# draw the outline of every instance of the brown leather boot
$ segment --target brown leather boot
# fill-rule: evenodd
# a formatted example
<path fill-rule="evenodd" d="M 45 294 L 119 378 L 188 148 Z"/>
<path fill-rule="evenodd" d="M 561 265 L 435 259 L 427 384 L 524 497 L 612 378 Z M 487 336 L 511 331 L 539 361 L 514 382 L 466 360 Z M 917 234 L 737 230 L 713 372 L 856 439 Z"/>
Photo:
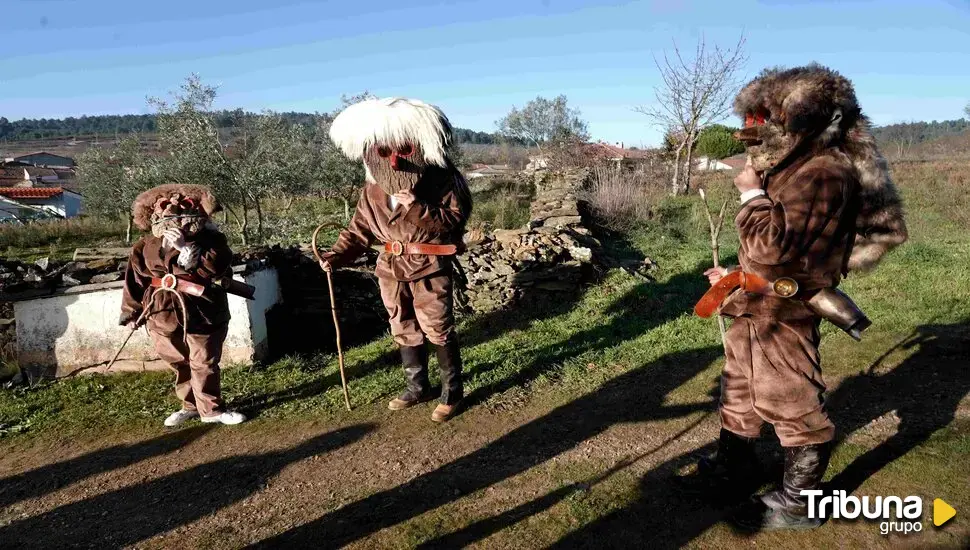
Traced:
<path fill-rule="evenodd" d="M 826 518 L 808 517 L 808 497 L 801 492 L 819 489 L 831 455 L 832 443 L 827 443 L 785 448 L 785 467 L 782 485 L 779 489 L 751 499 L 747 504 L 740 507 L 735 511 L 731 519 L 735 526 L 746 531 L 812 529 L 820 526 Z"/>
<path fill-rule="evenodd" d="M 428 353 L 425 345 L 419 346 L 402 346 L 400 350 L 407 386 L 406 391 L 388 403 L 388 408 L 395 411 L 402 410 L 432 399 L 427 367 L 428 363 Z"/>
<path fill-rule="evenodd" d="M 703 499 L 714 506 L 721 507 L 732 506 L 749 498 L 761 484 L 762 475 L 755 449 L 755 439 L 739 435 L 722 428 L 720 432 L 716 454 L 711 457 L 701 458 L 697 464 L 696 470 L 688 474 L 674 477 L 678 487 L 686 494 Z"/>
<path fill-rule="evenodd" d="M 438 404 L 431 415 L 431 420 L 439 423 L 446 422 L 455 416 L 459 411 L 461 401 L 452 405 L 448 405 L 441 403 Z"/>

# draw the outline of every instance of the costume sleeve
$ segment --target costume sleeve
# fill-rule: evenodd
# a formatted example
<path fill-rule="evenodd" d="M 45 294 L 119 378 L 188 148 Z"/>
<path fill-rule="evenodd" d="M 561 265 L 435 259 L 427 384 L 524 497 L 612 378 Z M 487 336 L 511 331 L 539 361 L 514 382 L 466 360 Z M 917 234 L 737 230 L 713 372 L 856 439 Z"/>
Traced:
<path fill-rule="evenodd" d="M 802 167 L 782 189 L 772 198 L 765 196 L 753 198 L 744 204 L 735 219 L 742 247 L 749 258 L 762 265 L 782 265 L 807 252 L 832 218 L 838 216 L 845 199 L 844 189 L 849 175 L 839 169 L 817 163 L 810 163 Z"/>
<path fill-rule="evenodd" d="M 366 193 L 366 186 L 359 199 L 353 216 L 347 228 L 341 231 L 336 242 L 332 247 L 330 252 L 323 254 L 322 258 L 328 261 L 335 267 L 349 263 L 365 252 L 376 239 L 372 230 L 372 224 L 375 217 Z"/>
<path fill-rule="evenodd" d="M 143 302 L 145 291 L 149 285 L 151 277 L 145 268 L 143 251 L 144 241 L 142 240 L 135 244 L 131 251 L 125 273 L 121 310 L 119 325 L 125 325 L 139 317 L 143 310 Z"/>
<path fill-rule="evenodd" d="M 233 255 L 225 235 L 220 232 L 212 230 L 206 230 L 210 232 L 210 237 L 206 239 L 205 245 L 200 243 L 196 245 L 198 258 L 196 267 L 188 271 L 201 279 L 206 280 L 225 275 L 230 269 Z"/>
<path fill-rule="evenodd" d="M 442 233 L 449 232 L 464 224 L 467 220 L 470 208 L 462 201 L 458 191 L 453 188 L 440 198 L 440 204 L 431 204 L 418 199 L 412 203 L 405 214 L 404 219 L 418 227 L 434 233 Z"/>

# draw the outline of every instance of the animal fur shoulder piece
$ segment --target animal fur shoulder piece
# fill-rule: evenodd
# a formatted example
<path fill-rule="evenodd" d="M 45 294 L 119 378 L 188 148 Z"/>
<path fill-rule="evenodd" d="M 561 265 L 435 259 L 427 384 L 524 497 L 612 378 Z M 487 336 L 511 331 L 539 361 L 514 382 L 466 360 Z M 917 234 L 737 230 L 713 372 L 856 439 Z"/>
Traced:
<path fill-rule="evenodd" d="M 139 194 L 134 201 L 132 209 L 133 222 L 140 230 L 149 230 L 151 226 L 151 218 L 155 204 L 160 198 L 177 194 L 190 198 L 198 202 L 207 216 L 211 216 L 221 210 L 221 205 L 208 187 L 203 185 L 183 184 L 167 184 L 152 188 Z"/>
<path fill-rule="evenodd" d="M 843 133 L 855 125 L 861 114 L 852 83 L 837 72 L 817 64 L 810 65 L 785 70 L 780 68 L 766 69 L 739 92 L 734 105 L 735 111 L 743 120 L 748 113 L 756 113 L 763 110 L 770 114 L 772 120 L 778 120 L 788 134 L 805 135 L 828 127 L 835 113 L 839 110 L 841 117 L 838 127 L 832 129 Z"/>
<path fill-rule="evenodd" d="M 376 144 L 399 148 L 407 143 L 417 144 L 427 163 L 441 167 L 448 167 L 445 150 L 452 140 L 452 128 L 448 119 L 439 108 L 418 100 L 392 97 L 388 98 L 366 100 L 348 107 L 335 118 L 330 129 L 330 139 L 352 160 L 361 160 L 366 149 Z"/>
<path fill-rule="evenodd" d="M 908 237 L 902 201 L 889 173 L 888 163 L 881 155 L 871 134 L 869 120 L 862 113 L 850 81 L 837 72 L 817 64 L 790 69 L 767 69 L 743 88 L 735 100 L 735 112 L 744 119 L 750 114 L 768 114 L 768 123 L 783 126 L 785 134 L 813 141 L 811 150 L 817 151 L 829 147 L 836 147 L 844 152 L 856 171 L 860 185 L 860 209 L 856 225 L 857 234 L 848 264 L 849 271 L 866 271 L 876 266 L 886 252 L 906 241 Z"/>
<path fill-rule="evenodd" d="M 874 139 L 870 132 L 868 118 L 861 116 L 856 125 L 849 131 L 844 149 L 858 173 L 860 188 L 860 209 L 856 224 L 857 233 L 848 265 L 849 271 L 866 271 L 874 268 L 888 251 L 905 242 L 908 238 L 902 201 L 897 189 L 890 176 L 888 164 L 878 150 Z"/>

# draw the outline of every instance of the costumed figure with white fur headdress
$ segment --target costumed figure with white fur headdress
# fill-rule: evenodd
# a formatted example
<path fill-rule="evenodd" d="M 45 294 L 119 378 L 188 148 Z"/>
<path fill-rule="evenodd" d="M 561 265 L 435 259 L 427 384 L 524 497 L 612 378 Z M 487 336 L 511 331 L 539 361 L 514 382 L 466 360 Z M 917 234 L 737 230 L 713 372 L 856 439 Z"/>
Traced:
<path fill-rule="evenodd" d="M 428 374 L 429 355 L 426 340 L 435 347 L 442 386 L 439 402 L 432 415 L 434 422 L 446 421 L 456 414 L 463 396 L 462 365 L 454 317 L 452 280 L 454 257 L 461 245 L 464 228 L 472 207 L 471 195 L 463 177 L 447 156 L 446 149 L 452 138 L 452 128 L 446 116 L 436 107 L 417 100 L 400 98 L 366 100 L 348 107 L 334 119 L 329 136 L 348 158 L 364 161 L 366 181 L 352 219 L 329 252 L 322 256 L 321 267 L 326 270 L 348 263 L 377 242 L 383 246 L 376 269 L 382 300 L 388 312 L 392 335 L 400 348 L 406 381 L 406 391 L 388 403 L 391 410 L 405 409 L 432 398 Z"/>
<path fill-rule="evenodd" d="M 206 423 L 238 424 L 246 419 L 241 413 L 226 410 L 221 396 L 220 361 L 230 318 L 226 289 L 232 289 L 230 269 L 233 255 L 224 236 L 211 221 L 211 215 L 220 210 L 219 203 L 206 186 L 170 184 L 156 187 L 139 194 L 133 206 L 133 221 L 139 229 L 152 231 L 133 246 L 126 271 L 120 322 L 133 328 L 145 323 L 157 353 L 176 372 L 175 391 L 182 404 L 181 409 L 171 414 L 164 423 L 172 428 L 198 416 Z"/>
<path fill-rule="evenodd" d="M 735 180 L 742 206 L 735 220 L 740 241 L 739 266 L 707 270 L 712 287 L 694 309 L 701 316 L 719 314 L 734 320 L 725 337 L 726 362 L 722 373 L 719 411 L 722 428 L 715 457 L 701 461 L 695 474 L 682 478 L 682 484 L 724 502 L 747 501 L 732 517 L 738 526 L 751 530 L 809 528 L 820 526 L 822 518 L 809 516 L 807 491 L 818 490 L 829 461 L 836 429 L 826 410 L 819 352 L 821 320 L 828 320 L 858 340 L 870 322 L 847 296 L 836 288 L 845 275 L 874 267 L 886 252 L 908 239 L 901 200 L 858 104 L 851 82 L 836 72 L 816 64 L 787 70 L 768 69 L 742 89 L 734 104 L 745 125 L 736 135 L 746 146 L 750 161 Z M 784 474 L 780 489 L 751 497 L 764 480 L 753 449 L 764 423 L 771 424 L 784 449 Z"/>

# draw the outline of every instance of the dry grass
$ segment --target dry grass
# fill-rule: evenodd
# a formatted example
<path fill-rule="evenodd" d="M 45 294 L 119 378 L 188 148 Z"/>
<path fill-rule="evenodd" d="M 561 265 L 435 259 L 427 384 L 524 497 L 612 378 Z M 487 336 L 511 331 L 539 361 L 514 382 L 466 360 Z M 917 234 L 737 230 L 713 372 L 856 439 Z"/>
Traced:
<path fill-rule="evenodd" d="M 99 244 L 123 242 L 125 231 L 125 222 L 119 219 L 92 217 L 79 217 L 81 218 L 41 220 L 22 225 L 0 225 L 0 256 L 10 258 L 27 258 L 47 255 L 58 257 L 65 254 L 69 256 L 75 247 Z"/>
<path fill-rule="evenodd" d="M 589 187 L 583 191 L 582 197 L 589 205 L 591 211 L 599 224 L 612 230 L 621 231 L 634 229 L 641 226 L 651 219 L 653 206 L 665 195 L 664 180 L 653 174 L 643 171 L 625 171 L 609 165 L 595 165 Z"/>

